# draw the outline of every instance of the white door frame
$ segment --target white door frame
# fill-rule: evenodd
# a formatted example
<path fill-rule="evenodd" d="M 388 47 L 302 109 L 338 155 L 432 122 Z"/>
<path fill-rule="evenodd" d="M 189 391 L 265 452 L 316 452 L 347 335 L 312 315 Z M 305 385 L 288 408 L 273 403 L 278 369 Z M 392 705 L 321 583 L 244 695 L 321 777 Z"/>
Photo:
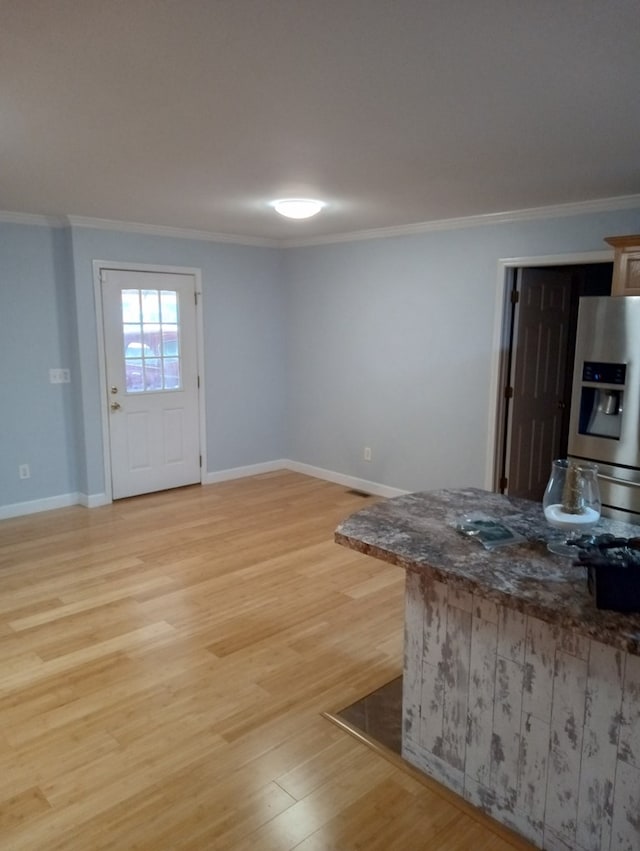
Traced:
<path fill-rule="evenodd" d="M 614 261 L 614 250 L 605 249 L 596 251 L 567 254 L 506 258 L 498 260 L 498 272 L 495 298 L 494 323 L 492 341 L 491 376 L 490 376 L 487 442 L 485 474 L 485 489 L 493 491 L 496 485 L 498 454 L 497 438 L 501 427 L 499 420 L 502 410 L 501 395 L 504 384 L 505 362 L 505 327 L 510 309 L 511 270 L 519 267 L 538 266 L 584 265 Z"/>
<path fill-rule="evenodd" d="M 98 353 L 103 455 L 106 502 L 113 502 L 111 476 L 111 453 L 109 435 L 109 413 L 106 389 L 107 379 L 101 281 L 101 270 L 110 270 L 178 274 L 194 276 L 196 299 L 196 343 L 197 365 L 199 380 L 198 394 L 199 412 L 199 437 L 201 460 L 201 483 L 205 478 L 207 467 L 206 444 L 206 419 L 204 362 L 204 329 L 202 303 L 202 272 L 198 268 L 93 260 L 94 298 L 96 318 Z"/>

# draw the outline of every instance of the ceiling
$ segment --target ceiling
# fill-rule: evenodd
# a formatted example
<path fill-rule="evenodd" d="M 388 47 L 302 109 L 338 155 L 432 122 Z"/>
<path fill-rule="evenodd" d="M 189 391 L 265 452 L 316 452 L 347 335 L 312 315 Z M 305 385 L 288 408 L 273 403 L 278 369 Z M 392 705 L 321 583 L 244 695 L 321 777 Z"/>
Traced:
<path fill-rule="evenodd" d="M 0 209 L 19 213 L 100 218 L 251 238 L 291 241 L 489 213 L 631 195 L 640 192 L 640 13 L 637 0 L 285 0 L 0 0 Z M 329 206 L 315 219 L 294 222 L 281 219 L 267 202 L 290 194 L 323 198 Z"/>

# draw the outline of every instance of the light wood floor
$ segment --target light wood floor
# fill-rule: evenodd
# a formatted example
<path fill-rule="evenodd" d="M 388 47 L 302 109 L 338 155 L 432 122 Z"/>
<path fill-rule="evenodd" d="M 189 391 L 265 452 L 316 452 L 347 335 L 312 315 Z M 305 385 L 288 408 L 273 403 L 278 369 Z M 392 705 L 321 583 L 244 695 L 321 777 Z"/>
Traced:
<path fill-rule="evenodd" d="M 210 849 L 236 851 L 317 851 L 361 849 L 416 851 L 505 851 L 530 847 L 436 786 L 425 784 L 320 715 L 344 707 L 400 674 L 402 656 L 403 572 L 335 545 L 331 537 L 339 520 L 371 502 L 336 485 L 286 472 L 211 486 L 189 488 L 125 500 L 101 509 L 71 508 L 0 522 L 0 849 L 37 851 L 112 849 Z"/>

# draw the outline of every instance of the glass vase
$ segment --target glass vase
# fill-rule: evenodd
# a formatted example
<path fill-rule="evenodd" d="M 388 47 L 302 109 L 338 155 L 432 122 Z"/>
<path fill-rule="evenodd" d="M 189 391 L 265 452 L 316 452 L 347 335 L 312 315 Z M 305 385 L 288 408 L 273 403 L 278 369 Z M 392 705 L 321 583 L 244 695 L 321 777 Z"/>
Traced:
<path fill-rule="evenodd" d="M 543 509 L 546 522 L 559 533 L 547 543 L 549 551 L 555 554 L 574 557 L 577 553 L 575 541 L 589 534 L 600 518 L 601 510 L 601 503 L 597 475 L 597 465 L 591 462 L 568 459 L 557 459 L 552 462 L 552 471 L 543 498 Z"/>

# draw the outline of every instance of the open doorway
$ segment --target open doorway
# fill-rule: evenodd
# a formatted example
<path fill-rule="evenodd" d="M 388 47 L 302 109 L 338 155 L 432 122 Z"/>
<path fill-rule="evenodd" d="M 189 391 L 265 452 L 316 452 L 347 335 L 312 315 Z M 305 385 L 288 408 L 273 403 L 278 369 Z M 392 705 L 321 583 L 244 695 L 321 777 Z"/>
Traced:
<path fill-rule="evenodd" d="M 612 261 L 559 265 L 528 265 L 508 267 L 506 273 L 495 453 L 494 490 L 538 501 L 542 499 L 553 458 L 566 456 L 569 432 L 571 390 L 579 299 L 583 296 L 610 295 L 613 266 Z"/>

